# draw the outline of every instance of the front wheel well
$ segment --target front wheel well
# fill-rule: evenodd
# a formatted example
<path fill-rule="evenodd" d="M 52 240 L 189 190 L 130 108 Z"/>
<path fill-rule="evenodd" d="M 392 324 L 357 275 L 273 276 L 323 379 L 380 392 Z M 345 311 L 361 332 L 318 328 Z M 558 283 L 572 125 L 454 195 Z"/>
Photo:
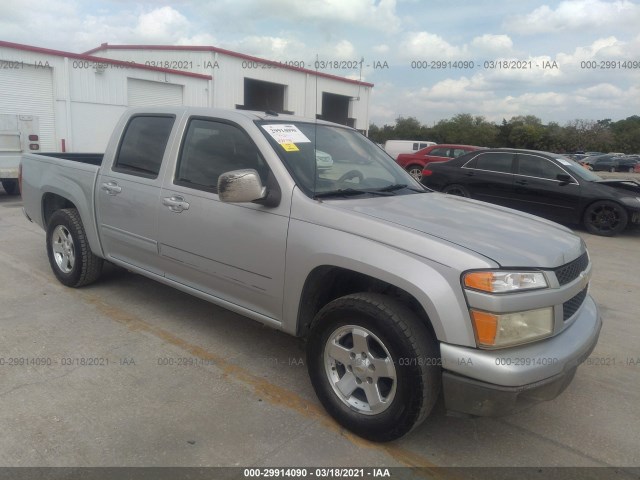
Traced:
<path fill-rule="evenodd" d="M 42 200 L 42 214 L 43 224 L 45 227 L 48 225 L 52 215 L 58 210 L 70 208 L 77 209 L 75 205 L 72 202 L 58 194 L 48 192 L 43 195 Z"/>
<path fill-rule="evenodd" d="M 320 309 L 333 300 L 350 294 L 366 292 L 383 294 L 396 299 L 408 306 L 410 310 L 416 314 L 428 329 L 433 339 L 437 338 L 435 332 L 426 312 L 418 300 L 412 295 L 403 289 L 389 283 L 362 273 L 336 266 L 325 265 L 317 267 L 308 275 L 303 288 L 299 306 L 297 328 L 297 336 L 307 336 L 313 325 L 313 321 Z"/>

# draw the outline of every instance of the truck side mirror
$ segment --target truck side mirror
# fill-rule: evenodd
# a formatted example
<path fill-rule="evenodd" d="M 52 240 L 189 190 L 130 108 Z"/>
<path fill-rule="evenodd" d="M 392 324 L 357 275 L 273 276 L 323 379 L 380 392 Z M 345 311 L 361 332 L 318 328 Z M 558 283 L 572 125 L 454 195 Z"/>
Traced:
<path fill-rule="evenodd" d="M 263 186 L 258 172 L 254 169 L 242 169 L 223 173 L 219 176 L 217 187 L 219 197 L 221 201 L 231 203 L 241 203 L 256 202 L 266 197 L 266 187 Z"/>

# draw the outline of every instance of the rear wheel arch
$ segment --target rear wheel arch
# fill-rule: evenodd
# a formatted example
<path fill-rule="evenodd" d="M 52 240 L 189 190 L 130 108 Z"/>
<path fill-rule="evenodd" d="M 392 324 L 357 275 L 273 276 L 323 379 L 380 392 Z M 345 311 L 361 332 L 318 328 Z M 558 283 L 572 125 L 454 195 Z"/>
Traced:
<path fill-rule="evenodd" d="M 457 183 L 452 183 L 445 186 L 442 190 L 443 193 L 451 195 L 464 197 L 467 198 L 471 198 L 471 195 L 467 187 L 461 184 Z"/>
<path fill-rule="evenodd" d="M 45 229 L 48 225 L 52 215 L 58 210 L 67 209 L 77 209 L 76 205 L 65 197 L 55 193 L 48 192 L 42 195 L 42 218 Z"/>

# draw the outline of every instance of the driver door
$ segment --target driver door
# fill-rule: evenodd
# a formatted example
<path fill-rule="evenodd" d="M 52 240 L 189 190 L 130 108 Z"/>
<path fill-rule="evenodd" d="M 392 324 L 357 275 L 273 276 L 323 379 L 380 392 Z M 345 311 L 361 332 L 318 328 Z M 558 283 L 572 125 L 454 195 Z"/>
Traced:
<path fill-rule="evenodd" d="M 217 180 L 221 173 L 246 168 L 256 168 L 265 184 L 270 171 L 267 164 L 252 140 L 241 127 L 223 120 L 192 117 L 188 123 L 178 158 L 175 173 L 165 177 L 160 197 L 162 203 L 158 217 L 160 254 L 166 261 L 166 277 L 228 302 L 239 305 L 272 318 L 281 319 L 285 264 L 286 239 L 289 219 L 288 208 L 282 203 L 277 207 L 271 208 L 252 203 L 234 204 L 221 202 L 217 193 Z"/>

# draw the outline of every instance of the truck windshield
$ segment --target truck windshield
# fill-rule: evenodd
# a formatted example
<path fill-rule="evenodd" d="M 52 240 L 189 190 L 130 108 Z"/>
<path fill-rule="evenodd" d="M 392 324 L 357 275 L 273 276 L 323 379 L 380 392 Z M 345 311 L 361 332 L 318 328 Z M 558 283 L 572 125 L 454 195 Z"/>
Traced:
<path fill-rule="evenodd" d="M 355 197 L 363 195 L 376 195 L 374 196 L 420 193 L 428 191 L 399 166 L 379 147 L 355 130 L 336 126 L 303 122 L 283 122 L 269 120 L 257 122 L 260 129 L 284 163 L 299 187 L 310 197 Z"/>

